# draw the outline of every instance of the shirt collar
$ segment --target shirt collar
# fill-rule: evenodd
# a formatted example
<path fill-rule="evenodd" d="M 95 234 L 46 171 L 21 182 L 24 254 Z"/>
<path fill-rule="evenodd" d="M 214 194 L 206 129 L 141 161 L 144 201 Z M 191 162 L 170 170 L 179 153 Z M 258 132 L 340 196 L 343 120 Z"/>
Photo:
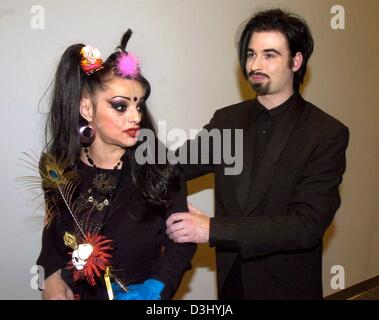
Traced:
<path fill-rule="evenodd" d="M 285 113 L 288 109 L 297 95 L 297 94 L 295 91 L 288 99 L 281 104 L 276 107 L 272 108 L 273 109 L 268 109 L 257 100 L 259 99 L 255 99 L 256 105 L 259 110 L 267 114 L 272 118 L 274 118 L 280 115 Z"/>

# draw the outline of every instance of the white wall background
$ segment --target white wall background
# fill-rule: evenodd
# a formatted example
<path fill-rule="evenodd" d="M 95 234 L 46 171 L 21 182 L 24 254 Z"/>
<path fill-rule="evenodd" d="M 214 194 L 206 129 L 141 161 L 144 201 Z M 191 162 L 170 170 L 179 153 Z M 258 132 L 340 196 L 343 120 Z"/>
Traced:
<path fill-rule="evenodd" d="M 191 0 L 132 0 L 99 2 L 84 0 L 49 1 L 45 0 L 21 1 L 1 0 L 0 7 L 0 107 L 1 112 L 0 143 L 1 150 L 0 165 L 1 178 L 0 191 L 1 224 L 0 233 L 0 299 L 40 299 L 39 292 L 31 288 L 31 271 L 40 249 L 40 236 L 42 228 L 42 210 L 37 208 L 42 199 L 31 201 L 39 192 L 17 190 L 16 177 L 31 174 L 30 170 L 21 167 L 17 158 L 30 149 L 39 153 L 42 147 L 47 98 L 38 109 L 39 100 L 51 81 L 58 61 L 65 48 L 74 43 L 83 42 L 98 47 L 105 57 L 111 53 L 125 30 L 129 27 L 135 31 L 128 47 L 140 58 L 144 74 L 151 81 L 152 91 L 149 106 L 156 120 L 167 120 L 167 128 L 200 128 L 208 121 L 215 110 L 251 96 L 248 86 L 240 78 L 234 41 L 237 27 L 259 8 L 281 6 L 304 16 L 311 26 L 315 38 L 316 50 L 310 62 L 310 72 L 304 92 L 305 97 L 342 121 L 351 129 L 351 141 L 348 152 L 348 168 L 342 188 L 343 205 L 327 234 L 324 264 L 324 290 L 326 294 L 334 292 L 330 286 L 330 267 L 337 264 L 346 268 L 346 287 L 379 274 L 379 223 L 377 193 L 379 188 L 378 109 L 378 30 L 379 2 L 374 0 L 356 1 L 350 0 L 338 1 L 346 10 L 346 29 L 337 31 L 331 29 L 329 25 L 332 15 L 329 10 L 335 1 Z M 192 271 L 186 275 L 176 299 L 216 299 L 214 251 L 202 244 L 194 258 Z M 190 184 L 190 201 L 213 216 L 212 176 L 208 176 Z M 31 23 L 33 16 L 31 9 L 35 4 L 45 8 L 45 30 L 32 30 Z"/>

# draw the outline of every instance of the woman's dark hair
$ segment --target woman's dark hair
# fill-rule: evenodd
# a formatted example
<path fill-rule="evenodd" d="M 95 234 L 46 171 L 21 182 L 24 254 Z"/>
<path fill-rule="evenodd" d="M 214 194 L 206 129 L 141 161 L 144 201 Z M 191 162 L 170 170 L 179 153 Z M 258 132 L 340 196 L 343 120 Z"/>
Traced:
<path fill-rule="evenodd" d="M 129 29 L 122 37 L 120 46 L 108 58 L 103 64 L 103 68 L 89 75 L 84 73 L 80 65 L 82 58 L 81 49 L 86 45 L 82 44 L 72 45 L 66 49 L 60 60 L 55 76 L 50 109 L 45 131 L 46 137 L 46 150 L 59 161 L 66 161 L 71 167 L 75 167 L 80 155 L 82 146 L 79 134 L 79 128 L 88 123 L 80 114 L 80 100 L 86 94 L 93 98 L 99 90 L 105 89 L 107 84 L 113 77 L 122 77 L 117 70 L 117 59 L 121 53 L 126 52 L 126 46 L 133 32 Z M 139 141 L 134 147 L 128 148 L 125 156 L 131 168 L 132 180 L 151 204 L 155 206 L 168 207 L 172 202 L 174 190 L 179 188 L 179 180 L 177 168 L 168 163 L 163 165 L 153 164 L 147 164 L 141 165 L 137 163 L 134 155 L 136 148 L 143 142 Z M 144 90 L 144 104 L 142 108 L 142 119 L 140 125 L 141 129 L 148 129 L 153 130 L 156 142 L 158 142 L 153 120 L 146 106 L 146 101 L 150 94 L 151 88 L 147 79 L 139 72 L 137 76 L 132 78 L 140 83 Z"/>
<path fill-rule="evenodd" d="M 254 32 L 262 32 L 277 31 L 281 33 L 286 37 L 291 55 L 293 58 L 299 51 L 303 56 L 303 60 L 301 68 L 294 74 L 293 89 L 298 91 L 306 73 L 307 63 L 313 51 L 314 45 L 312 36 L 309 28 L 306 22 L 302 18 L 291 13 L 285 12 L 279 9 L 262 11 L 253 16 L 246 24 L 239 38 L 238 45 L 240 66 L 246 79 L 247 77 L 246 67 L 247 51 L 250 39 Z"/>

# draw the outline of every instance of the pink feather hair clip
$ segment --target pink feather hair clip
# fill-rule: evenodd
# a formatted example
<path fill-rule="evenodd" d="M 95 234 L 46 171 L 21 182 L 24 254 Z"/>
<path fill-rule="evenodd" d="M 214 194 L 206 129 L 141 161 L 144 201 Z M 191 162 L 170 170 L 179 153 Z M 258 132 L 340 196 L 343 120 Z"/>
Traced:
<path fill-rule="evenodd" d="M 132 54 L 130 53 L 122 52 L 118 58 L 117 63 L 117 70 L 121 77 L 125 77 L 136 78 L 138 75 L 140 71 L 138 59 Z"/>

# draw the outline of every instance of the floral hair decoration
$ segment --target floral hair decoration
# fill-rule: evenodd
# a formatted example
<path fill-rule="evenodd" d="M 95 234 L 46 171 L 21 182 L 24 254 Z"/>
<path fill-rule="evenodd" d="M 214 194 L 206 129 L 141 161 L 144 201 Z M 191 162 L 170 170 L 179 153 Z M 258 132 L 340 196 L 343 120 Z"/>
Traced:
<path fill-rule="evenodd" d="M 86 75 L 89 75 L 103 68 L 103 62 L 101 58 L 101 53 L 98 48 L 94 48 L 88 45 L 87 45 L 82 48 L 80 52 L 82 56 L 81 65 L 82 70 L 84 71 Z"/>

